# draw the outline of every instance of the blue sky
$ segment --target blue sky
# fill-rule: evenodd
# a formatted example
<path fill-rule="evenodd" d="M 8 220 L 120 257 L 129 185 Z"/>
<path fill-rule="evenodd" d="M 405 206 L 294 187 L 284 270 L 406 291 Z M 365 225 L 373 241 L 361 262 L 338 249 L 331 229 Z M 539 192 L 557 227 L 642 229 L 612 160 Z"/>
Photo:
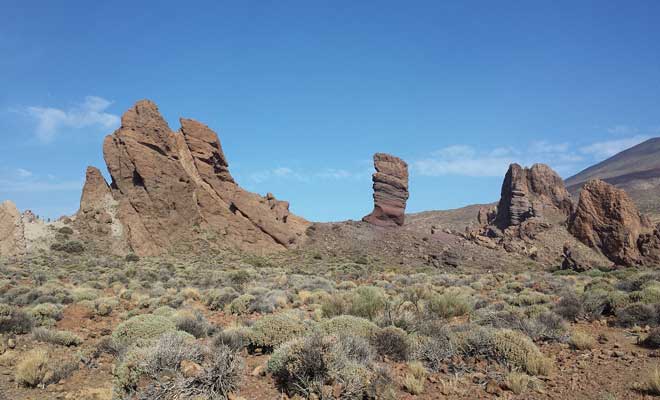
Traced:
<path fill-rule="evenodd" d="M 235 178 L 247 189 L 289 200 L 293 211 L 313 221 L 357 219 L 371 210 L 371 154 L 388 151 L 407 160 L 411 168 L 409 211 L 444 209 L 497 200 L 503 175 L 509 162 L 547 162 L 565 177 L 626 147 L 653 136 L 660 136 L 660 23 L 660 1 L 409 2 L 303 1 L 255 2 L 91 2 L 87 1 L 43 2 L 5 0 L 0 17 L 0 200 L 13 199 L 20 207 L 50 217 L 76 212 L 86 165 L 95 165 L 105 171 L 101 150 L 102 138 L 117 128 L 119 116 L 138 99 L 152 98 L 175 131 L 180 116 L 198 119 L 218 132 Z"/>

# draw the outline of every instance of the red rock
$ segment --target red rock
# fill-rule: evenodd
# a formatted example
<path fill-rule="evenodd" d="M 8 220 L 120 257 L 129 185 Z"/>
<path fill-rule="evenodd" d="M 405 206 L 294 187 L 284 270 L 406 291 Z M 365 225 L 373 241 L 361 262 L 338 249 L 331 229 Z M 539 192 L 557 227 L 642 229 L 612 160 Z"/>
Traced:
<path fill-rule="evenodd" d="M 26 250 L 26 246 L 24 232 L 24 227 L 22 217 L 19 211 L 14 203 L 10 201 L 6 201 L 0 204 L 0 256 L 16 256 L 24 254 Z"/>
<path fill-rule="evenodd" d="M 374 210 L 368 215 L 362 220 L 378 226 L 390 227 L 393 226 L 400 226 L 404 224 L 406 202 L 409 196 L 408 189 L 408 167 L 406 162 L 399 158 L 385 153 L 376 153 L 374 156 L 374 166 L 376 170 L 372 177 L 373 181 L 374 199 Z"/>

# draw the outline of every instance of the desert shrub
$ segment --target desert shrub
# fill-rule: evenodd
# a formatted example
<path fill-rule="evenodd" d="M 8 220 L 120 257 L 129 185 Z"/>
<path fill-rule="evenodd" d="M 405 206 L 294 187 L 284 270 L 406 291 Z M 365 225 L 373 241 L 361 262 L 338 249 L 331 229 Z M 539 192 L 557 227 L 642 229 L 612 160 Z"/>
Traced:
<path fill-rule="evenodd" d="M 50 343 L 63 346 L 77 346 L 82 343 L 82 339 L 78 336 L 70 332 L 66 331 L 61 331 L 53 330 L 42 328 L 35 328 L 32 332 L 33 339 L 41 342 Z"/>
<path fill-rule="evenodd" d="M 641 303 L 634 303 L 626 307 L 616 311 L 616 319 L 618 324 L 625 327 L 631 327 L 635 325 L 641 326 L 648 325 L 657 325 L 658 321 L 658 313 L 655 307 Z"/>
<path fill-rule="evenodd" d="M 257 298 L 250 294 L 243 294 L 231 301 L 228 307 L 230 313 L 239 315 L 248 313 L 251 303 Z"/>
<path fill-rule="evenodd" d="M 58 230 L 58 232 L 64 235 L 70 235 L 74 233 L 73 229 L 67 226 L 64 226 Z"/>
<path fill-rule="evenodd" d="M 653 304 L 660 303 L 660 284 L 655 282 L 645 285 L 641 290 L 633 292 L 629 294 L 631 300 L 636 302 L 640 302 L 646 304 Z"/>
<path fill-rule="evenodd" d="M 500 361 L 515 368 L 519 368 L 533 375 L 547 375 L 551 367 L 551 361 L 545 357 L 528 337 L 516 331 L 508 330 L 496 331 L 493 337 L 493 351 L 496 358 Z"/>
<path fill-rule="evenodd" d="M 182 394 L 184 398 L 192 398 L 227 399 L 228 395 L 238 389 L 244 367 L 244 363 L 238 355 L 226 346 L 218 346 L 211 354 L 201 374 L 184 380 L 180 382 L 178 392 Z"/>
<path fill-rule="evenodd" d="M 584 313 L 584 309 L 581 301 L 574 293 L 570 293 L 563 296 L 555 306 L 553 311 L 564 318 L 569 321 L 574 321 Z"/>
<path fill-rule="evenodd" d="M 78 254 L 84 252 L 84 247 L 82 243 L 78 241 L 69 241 L 62 243 L 54 243 L 51 245 L 51 249 L 57 251 L 61 251 L 72 254 Z"/>
<path fill-rule="evenodd" d="M 471 312 L 472 306 L 465 298 L 448 294 L 442 294 L 440 295 L 434 295 L 430 297 L 426 304 L 425 308 L 428 315 L 435 318 L 448 318 L 465 315 Z"/>
<path fill-rule="evenodd" d="M 448 364 L 447 361 L 456 354 L 458 350 L 451 337 L 448 334 L 442 335 L 439 331 L 437 335 L 432 336 L 419 335 L 415 334 L 411 336 L 409 358 L 423 362 L 433 371 L 438 371 L 444 366 Z"/>
<path fill-rule="evenodd" d="M 525 289 L 519 293 L 515 296 L 509 299 L 509 303 L 514 305 L 521 306 L 527 306 L 546 303 L 549 301 L 549 297 L 542 293 L 527 289 Z"/>
<path fill-rule="evenodd" d="M 345 300 L 341 295 L 335 295 L 326 297 L 321 303 L 321 311 L 323 316 L 327 318 L 331 318 L 337 316 L 345 314 L 348 306 Z"/>
<path fill-rule="evenodd" d="M 225 345 L 234 350 L 239 350 L 244 348 L 250 344 L 251 330 L 250 328 L 243 326 L 233 326 L 224 329 L 217 334 L 214 339 L 214 343 L 216 346 Z"/>
<path fill-rule="evenodd" d="M 130 262 L 136 262 L 140 261 L 140 257 L 137 255 L 133 253 L 130 253 L 125 256 L 125 261 Z"/>
<path fill-rule="evenodd" d="M 509 373 L 506 377 L 504 383 L 508 389 L 512 391 L 514 394 L 519 395 L 524 393 L 529 390 L 537 388 L 538 386 L 534 378 L 524 373 L 516 372 L 515 371 Z"/>
<path fill-rule="evenodd" d="M 123 322 L 116 327 L 112 334 L 112 338 L 119 348 L 125 348 L 131 345 L 135 345 L 139 347 L 148 345 L 154 340 L 164 333 L 176 330 L 176 326 L 171 320 L 164 317 L 151 314 L 144 314 L 135 316 Z"/>
<path fill-rule="evenodd" d="M 211 310 L 222 310 L 226 305 L 230 303 L 240 295 L 233 287 L 226 287 L 219 289 L 212 289 L 207 291 L 204 298 L 205 305 Z"/>
<path fill-rule="evenodd" d="M 307 398 L 314 395 L 319 396 L 324 396 L 323 386 L 334 384 L 338 386 L 339 398 L 362 399 L 368 394 L 375 375 L 371 364 L 356 360 L 352 354 L 346 351 L 347 347 L 342 345 L 342 337 L 331 335 L 312 334 L 312 335 L 295 339 L 284 344 L 276 349 L 268 363 L 268 371 L 272 373 L 278 384 L 290 395 L 300 395 Z"/>
<path fill-rule="evenodd" d="M 0 333 L 7 333 L 24 334 L 30 332 L 34 324 L 32 317 L 24 311 L 5 304 L 0 304 Z"/>
<path fill-rule="evenodd" d="M 47 303 L 43 303 L 34 306 L 28 311 L 31 316 L 37 324 L 46 326 L 50 326 L 54 325 L 56 321 L 60 320 L 62 317 L 62 306 L 57 304 Z"/>
<path fill-rule="evenodd" d="M 344 335 L 362 337 L 370 340 L 379 329 L 379 327 L 372 322 L 366 319 L 349 315 L 342 315 L 331 319 L 322 321 L 319 326 L 324 333 L 331 335 Z"/>
<path fill-rule="evenodd" d="M 625 306 L 629 301 L 628 296 L 624 293 L 617 291 L 613 288 L 602 285 L 586 288 L 582 298 L 582 306 L 587 315 L 592 318 L 597 318 L 604 315 L 606 316 L 615 314 L 614 313 L 619 309 Z"/>
<path fill-rule="evenodd" d="M 29 387 L 34 387 L 57 382 L 67 377 L 78 368 L 78 364 L 77 360 L 58 362 L 57 364 L 51 363 L 48 353 L 41 349 L 35 349 L 22 356 L 21 360 L 16 366 L 14 379 L 19 385 Z"/>
<path fill-rule="evenodd" d="M 648 372 L 642 382 L 635 384 L 635 389 L 641 392 L 652 395 L 656 396 L 660 395 L 660 370 L 656 367 Z"/>
<path fill-rule="evenodd" d="M 660 348 L 660 328 L 656 328 L 658 327 L 652 329 L 649 333 L 640 343 L 642 346 L 653 349 L 657 349 Z"/>
<path fill-rule="evenodd" d="M 174 321 L 177 329 L 188 333 L 197 338 L 205 337 L 213 333 L 215 327 L 208 322 L 201 313 L 197 312 L 196 313 L 186 312 L 181 312 L 175 316 Z"/>
<path fill-rule="evenodd" d="M 248 305 L 248 312 L 271 313 L 275 311 L 276 309 L 285 307 L 288 302 L 288 295 L 282 290 L 276 289 L 278 290 L 273 290 L 267 291 L 256 296 L 254 300 Z"/>
<path fill-rule="evenodd" d="M 109 297 L 106 297 L 98 299 L 94 302 L 94 306 L 97 315 L 102 316 L 106 316 L 110 315 L 115 307 L 119 304 L 117 300 L 113 298 Z"/>
<path fill-rule="evenodd" d="M 421 362 L 416 361 L 408 364 L 408 371 L 405 375 L 402 384 L 404 389 L 409 393 L 414 395 L 418 395 L 423 393 L 424 389 L 424 384 L 427 378 L 428 372 L 424 366 Z"/>
<path fill-rule="evenodd" d="M 571 335 L 568 342 L 570 346 L 574 349 L 579 350 L 586 350 L 591 349 L 595 346 L 596 342 L 594 338 L 590 335 L 586 333 L 578 331 L 574 331 Z"/>
<path fill-rule="evenodd" d="M 46 351 L 40 349 L 36 349 L 29 352 L 22 357 L 21 361 L 17 364 L 15 372 L 15 381 L 20 385 L 30 387 L 35 387 L 44 383 L 46 375 L 48 372 L 49 357 Z"/>
<path fill-rule="evenodd" d="M 385 355 L 396 361 L 404 361 L 408 359 L 409 346 L 406 332 L 399 328 L 393 327 L 387 327 L 377 331 L 372 339 L 372 343 L 379 354 Z"/>
<path fill-rule="evenodd" d="M 99 291 L 97 289 L 86 287 L 78 287 L 80 288 L 75 288 L 71 291 L 71 295 L 74 301 L 79 302 L 85 300 L 90 300 L 92 301 L 97 299 L 99 295 Z"/>
<path fill-rule="evenodd" d="M 255 322 L 251 329 L 249 347 L 252 349 L 260 348 L 266 351 L 271 351 L 277 346 L 295 337 L 304 335 L 310 328 L 299 318 L 291 313 L 278 313 L 265 316 Z"/>
<path fill-rule="evenodd" d="M 352 315 L 365 318 L 372 320 L 384 309 L 386 298 L 384 291 L 380 288 L 372 286 L 361 286 L 351 293 L 348 312 Z"/>
<path fill-rule="evenodd" d="M 503 310 L 505 311 L 487 313 L 477 322 L 481 325 L 490 326 L 501 329 L 510 329 L 519 330 L 534 340 L 557 341 L 564 339 L 566 332 L 566 325 L 560 316 L 552 312 L 546 311 L 533 316 L 529 316 L 519 310 Z"/>

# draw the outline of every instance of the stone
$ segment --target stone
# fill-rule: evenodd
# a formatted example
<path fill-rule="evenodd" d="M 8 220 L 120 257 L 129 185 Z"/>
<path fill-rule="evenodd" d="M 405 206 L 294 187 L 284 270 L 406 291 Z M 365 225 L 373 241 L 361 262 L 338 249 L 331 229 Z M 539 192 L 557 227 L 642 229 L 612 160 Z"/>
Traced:
<path fill-rule="evenodd" d="M 640 250 L 638 242 L 642 245 L 645 253 L 652 253 L 651 237 L 643 236 L 653 231 L 649 219 L 640 214 L 635 205 L 626 192 L 600 180 L 591 180 L 585 184 L 581 192 L 576 210 L 569 223 L 569 230 L 576 238 L 588 246 L 599 250 L 609 259 L 617 264 L 627 266 L 643 264 L 644 255 Z M 650 258 L 652 254 L 645 254 Z"/>
<path fill-rule="evenodd" d="M 290 213 L 288 202 L 278 200 L 271 194 L 264 196 L 248 192 L 239 187 L 231 175 L 228 162 L 216 133 L 202 123 L 189 119 L 180 119 L 181 129 L 177 133 L 171 130 L 154 103 L 147 99 L 138 102 L 122 116 L 120 128 L 104 139 L 103 154 L 112 180 L 109 186 L 96 168 L 89 168 L 77 218 L 81 230 L 91 236 L 100 234 L 116 238 L 115 252 L 123 254 L 133 253 L 139 256 L 159 255 L 166 252 L 193 250 L 201 246 L 232 247 L 257 253 L 266 253 L 285 249 L 295 245 L 303 238 L 309 222 Z"/>
<path fill-rule="evenodd" d="M 584 272 L 593 268 L 594 267 L 590 259 L 584 255 L 582 251 L 576 248 L 572 247 L 570 243 L 566 242 L 563 247 L 561 269 L 566 270 L 571 270 L 577 272 Z"/>
<path fill-rule="evenodd" d="M 187 360 L 183 360 L 180 364 L 180 368 L 182 375 L 186 378 L 193 378 L 199 376 L 204 371 L 202 366 L 192 361 Z"/>
<path fill-rule="evenodd" d="M 406 202 L 409 197 L 408 186 L 408 167 L 406 162 L 399 158 L 385 153 L 376 153 L 373 158 L 376 171 L 372 176 L 373 184 L 373 190 L 374 208 L 372 212 L 363 218 L 363 220 L 377 226 L 386 227 L 392 227 L 404 225 Z"/>
<path fill-rule="evenodd" d="M 14 203 L 10 201 L 5 201 L 0 206 L 0 256 L 19 256 L 24 254 L 26 250 L 26 245 L 23 218 L 21 214 Z"/>
<path fill-rule="evenodd" d="M 519 226 L 526 220 L 534 217 L 543 218 L 557 215 L 565 220 L 571 213 L 573 205 L 570 195 L 566 189 L 562 179 L 551 168 L 544 164 L 535 164 L 530 168 L 524 168 L 515 163 L 510 165 L 502 185 L 500 200 L 497 209 L 497 213 L 493 222 L 496 226 L 503 230 L 511 226 Z"/>

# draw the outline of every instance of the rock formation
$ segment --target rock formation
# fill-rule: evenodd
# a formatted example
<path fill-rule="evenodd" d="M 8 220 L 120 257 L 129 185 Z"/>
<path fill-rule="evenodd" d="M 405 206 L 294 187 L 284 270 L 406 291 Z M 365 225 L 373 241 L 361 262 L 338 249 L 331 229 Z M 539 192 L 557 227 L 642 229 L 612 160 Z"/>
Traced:
<path fill-rule="evenodd" d="M 266 252 L 286 248 L 296 243 L 302 235 L 307 225 L 306 221 L 289 213 L 288 203 L 275 200 L 273 196 L 263 197 L 240 188 L 233 179 L 217 135 L 205 125 L 189 119 L 181 119 L 181 132 L 172 132 L 153 102 L 143 99 L 122 116 L 120 128 L 105 138 L 103 149 L 105 159 L 112 181 L 109 187 L 97 169 L 89 168 L 78 217 L 84 221 L 81 225 L 84 229 L 105 234 L 119 234 L 128 247 L 138 255 L 155 255 L 183 246 L 194 246 L 199 240 L 229 245 L 254 252 Z"/>
<path fill-rule="evenodd" d="M 5 201 L 0 206 L 0 256 L 15 256 L 22 255 L 26 249 L 22 217 L 15 204 L 9 201 Z"/>
<path fill-rule="evenodd" d="M 511 226 L 520 226 L 525 220 L 535 217 L 545 217 L 547 213 L 550 219 L 552 214 L 557 215 L 564 219 L 570 215 L 573 205 L 569 194 L 565 187 L 561 178 L 551 168 L 544 164 L 535 164 L 530 168 L 523 168 L 516 163 L 510 165 L 502 185 L 501 194 L 494 223 L 497 227 L 503 230 Z"/>
<path fill-rule="evenodd" d="M 579 201 L 575 212 L 570 221 L 569 228 L 572 234 L 578 239 L 590 247 L 599 249 L 603 254 L 615 263 L 629 266 L 642 263 L 644 258 L 653 258 L 656 253 L 654 249 L 656 245 L 650 222 L 647 218 L 640 214 L 635 205 L 626 192 L 600 180 L 591 180 L 585 184 L 580 193 Z M 644 249 L 644 255 L 640 247 Z"/>
<path fill-rule="evenodd" d="M 372 176 L 373 186 L 374 210 L 362 220 L 374 225 L 386 227 L 396 226 L 400 226 L 404 224 L 406 202 L 409 196 L 408 189 L 408 167 L 406 162 L 399 158 L 385 153 L 376 153 L 373 158 L 376 171 Z"/>

